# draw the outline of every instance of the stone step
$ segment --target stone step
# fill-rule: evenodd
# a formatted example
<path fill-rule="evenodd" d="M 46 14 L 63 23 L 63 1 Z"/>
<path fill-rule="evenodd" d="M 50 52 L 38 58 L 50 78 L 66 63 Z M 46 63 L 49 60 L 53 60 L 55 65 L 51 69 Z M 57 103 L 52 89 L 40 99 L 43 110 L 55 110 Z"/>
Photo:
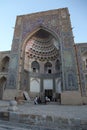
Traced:
<path fill-rule="evenodd" d="M 28 114 L 30 115 L 26 114 L 28 115 L 22 113 L 16 112 L 0 112 L 0 121 L 1 119 L 0 124 L 0 130 L 4 130 L 2 129 L 1 128 L 1 127 L 5 128 L 6 126 L 6 130 L 7 130 L 8 127 L 8 130 L 14 130 L 16 129 L 12 129 L 16 126 L 18 128 L 23 128 L 20 130 L 29 130 L 27 129 L 32 130 L 73 130 L 71 129 L 78 130 L 87 130 L 87 120 L 72 119 L 62 118 L 55 117 L 53 118 L 52 116 L 36 115 Z M 11 128 L 11 129 L 9 128 L 10 126 Z"/>
<path fill-rule="evenodd" d="M 0 130 L 16 130 L 14 129 L 19 130 L 70 130 L 65 128 L 66 127 L 60 127 L 58 128 L 59 127 L 53 128 L 49 127 L 51 126 L 48 127 L 35 125 L 31 125 L 22 123 L 17 123 L 13 122 L 3 121 L 0 120 Z"/>

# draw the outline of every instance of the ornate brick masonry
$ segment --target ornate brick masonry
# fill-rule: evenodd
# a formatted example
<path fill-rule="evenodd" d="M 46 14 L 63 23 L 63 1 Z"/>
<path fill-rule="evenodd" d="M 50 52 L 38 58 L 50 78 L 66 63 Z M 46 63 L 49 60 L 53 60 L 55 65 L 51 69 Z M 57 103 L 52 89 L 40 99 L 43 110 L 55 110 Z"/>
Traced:
<path fill-rule="evenodd" d="M 30 14 L 25 15 L 17 16 L 11 50 L 6 55 L 7 59 L 5 59 L 6 63 L 6 66 L 8 66 L 8 70 L 7 77 L 6 77 L 4 72 L 3 74 L 4 67 L 3 62 L 4 64 L 4 53 L 7 53 L 5 52 L 0 52 L 0 81 L 2 84 L 0 88 L 2 94 L 1 99 L 11 99 L 18 95 L 20 91 L 23 92 L 23 91 L 27 91 L 30 97 L 33 98 L 37 95 L 43 98 L 44 96 L 48 96 L 52 101 L 55 100 L 61 103 L 62 104 L 78 104 L 87 103 L 87 97 L 86 99 L 87 91 L 87 43 L 75 44 L 71 25 L 70 16 L 69 12 L 67 8 L 62 8 L 60 9 L 52 10 Z M 2 80 L 3 77 L 7 79 Z"/>

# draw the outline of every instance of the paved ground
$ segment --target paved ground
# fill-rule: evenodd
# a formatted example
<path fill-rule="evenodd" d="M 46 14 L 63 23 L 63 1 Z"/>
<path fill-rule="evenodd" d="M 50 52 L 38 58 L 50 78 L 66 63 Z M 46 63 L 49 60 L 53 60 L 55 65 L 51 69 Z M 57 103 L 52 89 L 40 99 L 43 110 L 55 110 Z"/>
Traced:
<path fill-rule="evenodd" d="M 47 105 L 43 104 L 45 105 L 34 105 L 33 102 L 29 102 L 31 103 L 25 103 L 18 105 L 18 110 L 20 113 L 27 114 L 40 115 L 44 115 L 42 116 L 48 115 L 60 117 L 67 118 L 69 119 L 70 118 L 78 119 L 87 120 L 87 105 L 77 106 L 61 105 L 56 104 L 58 103 L 48 103 Z M 7 101 L 0 101 L 0 111 L 7 111 L 9 104 L 9 102 Z"/>
<path fill-rule="evenodd" d="M 18 104 L 18 109 L 17 113 L 20 113 L 26 115 L 28 114 L 33 115 L 40 115 L 44 117 L 48 116 L 49 118 L 50 116 L 55 117 L 53 116 L 60 118 L 68 119 L 70 122 L 72 118 L 73 120 L 74 118 L 74 122 L 76 118 L 76 126 L 75 126 L 68 124 L 67 125 L 61 124 L 61 123 L 56 126 L 52 126 L 51 124 L 46 125 L 42 126 L 44 125 L 38 126 L 37 124 L 36 126 L 34 125 L 23 123 L 19 123 L 16 121 L 17 122 L 11 121 L 11 122 L 0 120 L 0 130 L 73 130 L 71 129 L 76 130 L 87 130 L 87 105 L 77 106 L 79 105 L 75 106 L 63 105 L 58 105 L 58 103 L 52 103 L 52 102 L 45 105 L 46 104 L 40 105 L 34 105 L 34 103 L 32 102 L 27 102 L 29 103 L 25 102 L 27 103 Z M 7 112 L 8 110 L 9 105 L 9 101 L 0 101 L 0 112 Z M 83 125 L 80 125 L 79 120 L 82 120 Z M 66 122 L 66 120 L 63 121 Z M 14 116 L 13 117 L 14 119 Z"/>

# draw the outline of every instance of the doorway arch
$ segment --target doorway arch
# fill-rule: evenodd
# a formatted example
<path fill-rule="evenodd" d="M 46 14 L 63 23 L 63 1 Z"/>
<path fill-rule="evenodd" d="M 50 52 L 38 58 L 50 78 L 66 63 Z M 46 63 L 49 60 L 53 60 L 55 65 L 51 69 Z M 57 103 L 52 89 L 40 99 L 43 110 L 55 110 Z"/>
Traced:
<path fill-rule="evenodd" d="M 5 78 L 4 76 L 0 78 L 0 100 L 4 99 L 3 98 L 3 94 L 6 87 L 6 83 L 7 81 L 6 76 Z"/>

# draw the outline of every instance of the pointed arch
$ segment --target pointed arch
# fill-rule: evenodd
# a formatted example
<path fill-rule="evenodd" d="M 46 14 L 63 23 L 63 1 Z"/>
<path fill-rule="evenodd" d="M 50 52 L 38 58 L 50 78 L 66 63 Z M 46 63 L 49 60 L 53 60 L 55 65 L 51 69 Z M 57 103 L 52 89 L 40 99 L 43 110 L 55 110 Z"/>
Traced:
<path fill-rule="evenodd" d="M 32 67 L 33 72 L 39 72 L 40 68 L 40 66 L 38 62 L 37 61 L 33 61 L 31 64 L 31 69 Z"/>
<path fill-rule="evenodd" d="M 6 87 L 7 79 L 5 76 L 2 76 L 0 79 L 0 99 L 3 99 L 3 94 Z"/>
<path fill-rule="evenodd" d="M 52 73 L 52 64 L 50 62 L 46 62 L 44 66 L 44 71 L 47 73 Z"/>
<path fill-rule="evenodd" d="M 10 58 L 7 56 L 6 56 L 3 58 L 1 64 L 2 62 L 1 69 L 3 71 L 8 71 L 9 64 Z"/>
<path fill-rule="evenodd" d="M 35 29 L 31 31 L 32 32 L 26 35 L 24 40 L 23 41 L 21 45 L 21 56 L 23 56 L 25 48 L 26 45 L 28 40 L 37 32 L 41 29 L 42 29 L 51 34 L 58 42 L 60 45 L 60 39 L 56 32 L 49 28 L 42 25 L 38 25 Z"/>
<path fill-rule="evenodd" d="M 55 64 L 55 70 L 58 71 L 60 70 L 60 60 L 58 58 Z"/>

